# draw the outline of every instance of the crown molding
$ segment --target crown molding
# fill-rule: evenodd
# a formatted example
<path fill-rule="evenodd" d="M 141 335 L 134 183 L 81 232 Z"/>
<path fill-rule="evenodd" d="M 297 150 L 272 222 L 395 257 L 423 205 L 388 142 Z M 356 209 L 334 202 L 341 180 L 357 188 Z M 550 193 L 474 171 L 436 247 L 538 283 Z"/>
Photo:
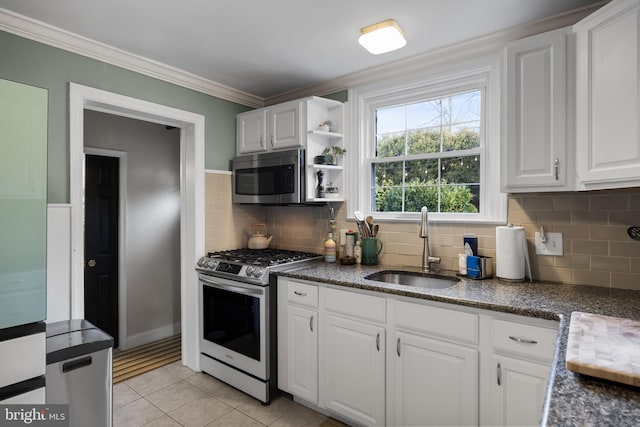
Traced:
<path fill-rule="evenodd" d="M 610 1 L 604 0 L 597 3 L 567 12 L 507 29 L 474 39 L 441 48 L 403 60 L 396 61 L 344 76 L 330 81 L 304 87 L 266 98 L 247 93 L 168 65 L 139 56 L 7 10 L 0 7 L 0 30 L 33 40 L 177 85 L 232 102 L 256 108 L 310 96 L 326 95 L 390 78 L 447 62 L 497 52 L 507 43 L 513 40 L 572 25 Z"/>
<path fill-rule="evenodd" d="M 0 30 L 110 64 L 151 77 L 232 102 L 252 107 L 264 107 L 264 98 L 260 97 L 235 89 L 171 66 L 130 53 L 25 16 L 0 8 Z"/>
<path fill-rule="evenodd" d="M 341 77 L 328 82 L 308 86 L 276 95 L 265 99 L 265 105 L 272 105 L 309 96 L 321 96 L 376 82 L 382 81 L 446 63 L 499 52 L 508 42 L 541 33 L 572 25 L 609 2 L 605 0 L 594 4 L 563 13 L 496 32 L 477 38 L 447 46 L 405 59 L 396 61 Z"/>

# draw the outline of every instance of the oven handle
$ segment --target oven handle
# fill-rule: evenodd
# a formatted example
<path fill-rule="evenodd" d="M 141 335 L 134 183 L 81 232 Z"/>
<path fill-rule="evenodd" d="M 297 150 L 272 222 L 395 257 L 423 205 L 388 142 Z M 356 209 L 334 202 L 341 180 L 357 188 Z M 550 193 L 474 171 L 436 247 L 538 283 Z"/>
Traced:
<path fill-rule="evenodd" d="M 204 284 L 213 286 L 214 287 L 236 293 L 250 295 L 261 295 L 263 294 L 262 290 L 258 289 L 252 289 L 224 284 L 219 282 L 208 279 L 204 277 L 199 277 L 199 280 L 203 282 Z"/>

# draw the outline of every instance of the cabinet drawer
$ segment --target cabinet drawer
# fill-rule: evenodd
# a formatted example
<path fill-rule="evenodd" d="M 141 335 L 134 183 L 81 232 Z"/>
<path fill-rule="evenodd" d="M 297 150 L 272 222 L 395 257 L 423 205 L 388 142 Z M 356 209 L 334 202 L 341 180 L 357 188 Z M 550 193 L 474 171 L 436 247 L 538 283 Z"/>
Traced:
<path fill-rule="evenodd" d="M 288 302 L 310 307 L 317 308 L 318 304 L 318 290 L 317 286 L 297 282 L 289 281 L 288 284 Z"/>
<path fill-rule="evenodd" d="M 430 306 L 399 301 L 394 301 L 395 305 L 395 319 L 396 327 L 403 329 L 435 335 L 474 344 L 478 344 L 478 316 L 474 314 Z"/>
<path fill-rule="evenodd" d="M 386 309 L 385 298 L 379 297 L 353 292 L 342 291 L 330 288 L 324 288 L 325 298 L 326 310 L 375 322 L 384 323 L 386 319 Z"/>
<path fill-rule="evenodd" d="M 0 387 L 4 387 L 45 374 L 46 366 L 46 340 L 45 333 L 42 332 L 5 341 L 0 341 L 0 366 L 2 367 L 0 371 Z"/>
<path fill-rule="evenodd" d="M 516 353 L 528 357 L 542 358 L 548 360 L 552 360 L 555 348 L 557 335 L 557 330 L 518 323 L 514 323 L 501 320 L 491 319 L 491 338 L 494 349 L 507 351 L 511 353 Z"/>

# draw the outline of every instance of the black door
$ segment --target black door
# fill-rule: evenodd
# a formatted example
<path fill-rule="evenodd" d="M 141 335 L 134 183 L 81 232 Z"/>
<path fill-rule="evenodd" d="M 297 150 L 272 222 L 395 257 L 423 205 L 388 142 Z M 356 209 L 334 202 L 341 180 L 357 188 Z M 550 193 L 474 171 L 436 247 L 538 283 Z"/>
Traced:
<path fill-rule="evenodd" d="M 84 288 L 85 318 L 114 338 L 114 346 L 118 348 L 118 224 L 119 202 L 119 158 L 87 155 L 85 167 L 85 261 Z"/>

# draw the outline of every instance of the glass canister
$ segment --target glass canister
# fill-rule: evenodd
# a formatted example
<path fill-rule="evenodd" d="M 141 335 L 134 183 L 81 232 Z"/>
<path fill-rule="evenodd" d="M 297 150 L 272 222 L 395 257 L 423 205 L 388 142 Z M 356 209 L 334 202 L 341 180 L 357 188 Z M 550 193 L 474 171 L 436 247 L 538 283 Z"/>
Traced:
<path fill-rule="evenodd" d="M 348 230 L 348 231 L 345 235 L 345 253 L 347 257 L 354 257 L 354 253 L 355 243 L 357 240 L 357 233 L 352 231 L 353 230 Z"/>

